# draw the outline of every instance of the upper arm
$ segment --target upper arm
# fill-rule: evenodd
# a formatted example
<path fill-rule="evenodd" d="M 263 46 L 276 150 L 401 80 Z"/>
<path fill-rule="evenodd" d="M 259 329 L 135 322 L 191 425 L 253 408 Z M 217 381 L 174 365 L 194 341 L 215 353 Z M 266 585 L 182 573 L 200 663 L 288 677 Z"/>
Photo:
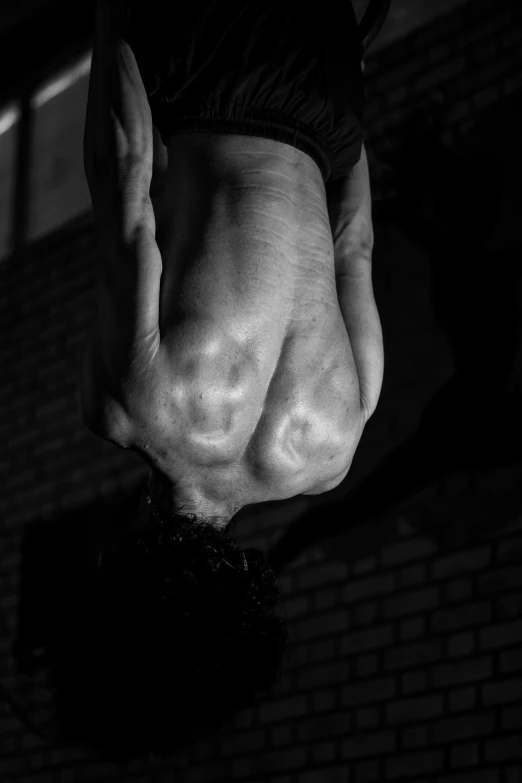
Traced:
<path fill-rule="evenodd" d="M 98 0 L 94 43 L 89 84 L 84 140 L 84 166 L 91 197 L 98 241 L 96 273 L 98 292 L 98 319 L 105 365 L 114 365 L 114 373 L 128 369 L 122 364 L 132 362 L 136 354 L 155 345 L 159 334 L 159 297 L 162 266 L 160 253 L 155 240 L 156 225 L 150 191 L 153 163 L 153 128 L 149 103 L 133 51 L 124 37 L 124 3 Z"/>
<path fill-rule="evenodd" d="M 367 156 L 363 145 L 361 158 L 345 180 L 340 182 L 336 191 L 330 190 L 329 208 L 334 248 L 336 282 L 339 305 L 346 327 L 358 374 L 361 403 L 367 420 L 374 412 L 381 392 L 384 369 L 384 357 L 382 329 L 373 291 L 372 278 L 372 258 L 374 239 L 372 219 L 370 182 Z"/>
<path fill-rule="evenodd" d="M 103 364 L 112 383 L 128 399 L 137 394 L 150 379 L 150 373 L 160 345 L 159 315 L 162 260 L 155 238 L 144 219 L 132 238 L 120 244 L 118 255 L 106 266 L 111 272 L 100 276 L 98 283 L 98 303 L 97 320 Z"/>
<path fill-rule="evenodd" d="M 159 300 L 161 271 L 161 259 L 154 239 L 146 228 L 142 228 L 119 257 L 120 275 L 117 274 L 118 263 L 111 264 L 112 274 L 99 276 L 97 282 L 97 309 L 84 348 L 81 359 L 79 386 L 82 418 L 85 424 L 94 434 L 126 448 L 137 420 L 142 420 L 143 400 L 151 401 L 160 360 Z"/>

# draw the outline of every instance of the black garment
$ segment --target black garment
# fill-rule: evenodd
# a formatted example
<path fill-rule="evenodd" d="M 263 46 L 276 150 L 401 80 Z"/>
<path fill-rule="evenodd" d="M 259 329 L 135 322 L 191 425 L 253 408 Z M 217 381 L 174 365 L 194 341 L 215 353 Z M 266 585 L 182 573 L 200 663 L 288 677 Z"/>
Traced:
<path fill-rule="evenodd" d="M 361 63 L 363 53 L 351 0 L 315 5 L 289 0 L 191 0 L 178 3 L 165 0 L 128 0 L 127 37 L 133 49 L 149 99 L 153 120 L 165 144 L 175 132 L 206 131 L 267 137 L 289 144 L 309 154 L 319 166 L 325 183 L 346 176 L 360 158 L 362 142 L 362 119 L 364 103 Z"/>

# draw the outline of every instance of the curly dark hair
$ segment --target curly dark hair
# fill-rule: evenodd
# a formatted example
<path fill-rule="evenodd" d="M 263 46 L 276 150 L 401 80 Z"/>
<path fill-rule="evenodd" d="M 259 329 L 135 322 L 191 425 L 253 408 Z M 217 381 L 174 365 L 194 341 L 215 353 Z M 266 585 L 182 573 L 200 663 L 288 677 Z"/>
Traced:
<path fill-rule="evenodd" d="M 118 550 L 104 555 L 101 567 L 68 598 L 60 624 L 63 630 L 52 652 L 47 686 L 53 694 L 54 718 L 58 741 L 79 744 L 94 750 L 105 760 L 115 762 L 133 761 L 153 753 L 164 759 L 186 751 L 193 743 L 222 733 L 238 710 L 256 705 L 281 677 L 282 660 L 290 651 L 288 627 L 275 610 L 280 600 L 279 584 L 265 554 L 253 547 L 241 552 L 229 535 L 230 524 L 224 530 L 201 522 L 193 515 L 175 515 L 145 535 L 128 534 Z"/>

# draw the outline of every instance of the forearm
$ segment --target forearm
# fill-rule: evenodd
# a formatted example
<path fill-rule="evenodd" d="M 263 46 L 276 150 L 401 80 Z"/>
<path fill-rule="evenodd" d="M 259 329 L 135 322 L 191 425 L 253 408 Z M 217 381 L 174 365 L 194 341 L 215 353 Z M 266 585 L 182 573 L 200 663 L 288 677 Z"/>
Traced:
<path fill-rule="evenodd" d="M 123 37 L 124 21 L 124 3 L 105 0 L 98 3 L 96 9 L 96 26 L 91 67 L 84 139 L 84 167 L 91 195 L 96 222 L 99 230 L 107 232 L 109 223 L 120 236 L 131 236 L 137 222 L 142 220 L 143 205 L 147 206 L 152 175 L 153 151 L 152 119 L 148 101 L 133 52 Z"/>
<path fill-rule="evenodd" d="M 373 292 L 372 277 L 372 260 L 374 240 L 371 205 L 371 195 L 369 173 L 366 151 L 363 145 L 360 159 L 344 181 L 334 190 L 330 191 L 329 209 L 334 247 L 335 272 L 339 305 L 349 338 L 359 379 L 361 404 L 367 419 L 373 414 L 379 399 L 383 379 L 384 365 L 383 335 L 378 311 Z"/>
<path fill-rule="evenodd" d="M 335 274 L 341 274 L 352 257 L 358 259 L 365 257 L 371 261 L 374 239 L 372 216 L 371 192 L 368 163 L 365 147 L 363 143 L 360 159 L 344 180 L 339 180 L 327 189 L 328 210 L 334 248 Z"/>

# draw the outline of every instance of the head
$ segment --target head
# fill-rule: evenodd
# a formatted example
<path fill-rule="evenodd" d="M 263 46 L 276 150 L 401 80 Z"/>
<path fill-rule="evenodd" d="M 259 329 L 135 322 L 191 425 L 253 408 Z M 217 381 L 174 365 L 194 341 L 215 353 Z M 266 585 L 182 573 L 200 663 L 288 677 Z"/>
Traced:
<path fill-rule="evenodd" d="M 165 758 L 188 749 L 196 741 L 212 737 L 228 726 L 236 711 L 256 704 L 281 677 L 281 663 L 290 646 L 286 625 L 275 611 L 281 596 L 275 575 L 262 551 L 251 548 L 241 552 L 223 527 L 199 521 L 194 515 L 180 515 L 174 511 L 167 519 L 159 515 L 139 531 L 135 526 L 116 551 L 105 552 L 94 575 L 82 581 L 81 589 L 68 600 L 61 636 L 53 651 L 50 674 L 58 741 L 79 744 L 95 750 L 108 761 L 129 761 L 153 753 Z"/>

